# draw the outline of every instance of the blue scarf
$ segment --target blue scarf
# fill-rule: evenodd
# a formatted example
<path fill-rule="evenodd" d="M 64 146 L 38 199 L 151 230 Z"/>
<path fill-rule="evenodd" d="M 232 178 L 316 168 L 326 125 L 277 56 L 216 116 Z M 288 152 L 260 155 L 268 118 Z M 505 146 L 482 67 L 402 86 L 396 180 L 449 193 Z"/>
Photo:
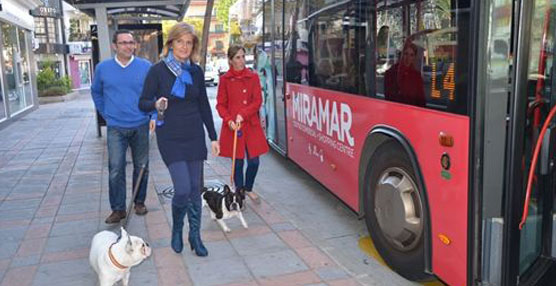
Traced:
<path fill-rule="evenodd" d="M 187 89 L 186 85 L 193 85 L 192 77 L 190 71 L 192 66 L 189 60 L 184 63 L 178 61 L 175 58 L 171 49 L 167 56 L 163 60 L 168 68 L 169 68 L 176 77 L 176 79 L 174 83 L 171 91 L 171 95 L 180 98 L 185 98 Z"/>

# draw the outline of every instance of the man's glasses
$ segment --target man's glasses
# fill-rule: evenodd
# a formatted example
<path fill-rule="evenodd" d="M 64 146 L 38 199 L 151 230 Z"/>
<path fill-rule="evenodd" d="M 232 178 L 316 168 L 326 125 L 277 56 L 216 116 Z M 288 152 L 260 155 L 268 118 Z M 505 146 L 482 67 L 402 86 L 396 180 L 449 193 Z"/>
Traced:
<path fill-rule="evenodd" d="M 125 41 L 121 42 L 117 42 L 118 45 L 134 45 L 137 43 L 134 41 Z"/>

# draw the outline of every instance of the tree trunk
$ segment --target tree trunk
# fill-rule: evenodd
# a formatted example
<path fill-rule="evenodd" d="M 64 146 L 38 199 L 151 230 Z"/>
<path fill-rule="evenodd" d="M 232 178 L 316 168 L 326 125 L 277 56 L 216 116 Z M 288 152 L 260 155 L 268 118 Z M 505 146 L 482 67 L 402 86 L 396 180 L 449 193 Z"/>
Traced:
<path fill-rule="evenodd" d="M 200 64 L 203 69 L 204 71 L 205 69 L 206 61 L 208 45 L 209 32 L 210 28 L 211 18 L 214 2 L 214 0 L 207 0 L 206 9 L 204 20 L 203 29 L 201 48 L 201 60 Z"/>

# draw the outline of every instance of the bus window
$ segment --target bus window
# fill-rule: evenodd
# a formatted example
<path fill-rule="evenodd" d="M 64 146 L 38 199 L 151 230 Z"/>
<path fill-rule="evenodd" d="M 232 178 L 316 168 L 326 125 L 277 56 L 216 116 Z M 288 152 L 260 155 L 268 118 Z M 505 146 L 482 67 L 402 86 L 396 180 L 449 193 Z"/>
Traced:
<path fill-rule="evenodd" d="M 392 101 L 461 114 L 467 114 L 467 89 L 464 83 L 467 78 L 467 51 L 464 47 L 468 37 L 468 12 L 465 8 L 469 6 L 468 1 L 457 1 L 445 2 L 441 5 L 435 5 L 436 1 L 429 0 L 408 5 L 394 5 L 396 1 L 384 1 L 377 7 L 376 46 L 376 97 Z"/>
<path fill-rule="evenodd" d="M 392 9 L 382 10 L 377 13 L 377 41 L 376 45 L 377 49 L 376 60 L 376 66 L 377 96 L 381 98 L 385 98 L 385 75 L 399 59 L 403 43 L 403 26 L 402 7 Z"/>
<path fill-rule="evenodd" d="M 356 0 L 341 5 L 331 4 L 330 9 L 322 8 L 319 13 L 309 20 L 308 51 L 308 82 L 310 86 L 356 94 L 364 95 L 366 91 L 364 76 L 364 69 L 365 39 L 366 20 L 359 7 Z"/>

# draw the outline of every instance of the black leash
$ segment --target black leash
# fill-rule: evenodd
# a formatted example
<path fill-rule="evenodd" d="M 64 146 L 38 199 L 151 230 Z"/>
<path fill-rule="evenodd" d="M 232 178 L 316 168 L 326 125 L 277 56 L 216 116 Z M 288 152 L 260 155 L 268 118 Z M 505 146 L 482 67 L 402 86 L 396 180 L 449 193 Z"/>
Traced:
<path fill-rule="evenodd" d="M 139 188 L 141 184 L 145 171 L 147 167 L 145 163 L 144 165 L 142 165 L 137 179 L 136 184 L 133 189 L 132 198 L 128 207 L 125 218 L 121 220 L 121 226 L 127 229 L 127 225 L 132 213 L 131 211 L 135 203 L 135 199 L 138 193 Z M 149 134 L 149 150 L 150 148 L 152 139 L 154 136 L 155 132 L 154 131 Z"/>
<path fill-rule="evenodd" d="M 132 198 L 128 207 L 127 211 L 126 216 L 122 221 L 123 221 L 121 226 L 127 229 L 127 225 L 130 218 L 132 214 L 132 209 L 135 203 L 135 199 L 142 181 L 144 173 L 145 173 L 146 165 L 143 165 L 141 168 L 133 191 Z"/>

